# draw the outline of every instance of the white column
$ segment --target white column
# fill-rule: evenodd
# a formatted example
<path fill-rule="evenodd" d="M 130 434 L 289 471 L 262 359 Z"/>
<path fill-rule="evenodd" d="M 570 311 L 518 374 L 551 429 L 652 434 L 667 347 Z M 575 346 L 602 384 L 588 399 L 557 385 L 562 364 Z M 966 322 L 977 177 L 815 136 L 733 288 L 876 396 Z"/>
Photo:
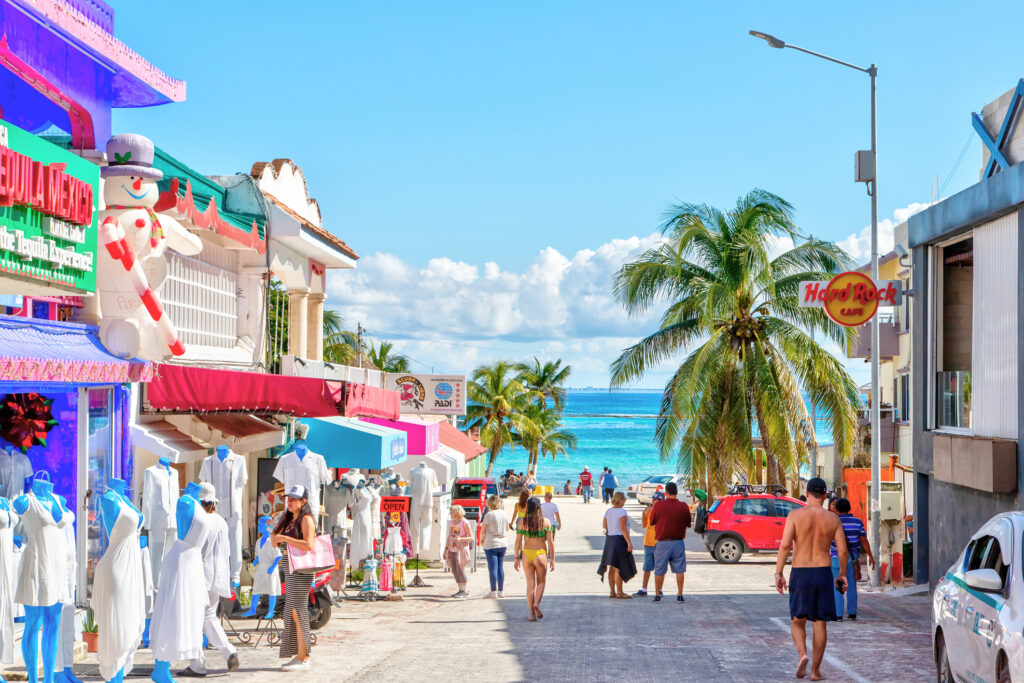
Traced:
<path fill-rule="evenodd" d="M 308 292 L 303 290 L 289 290 L 289 354 L 303 358 L 307 358 L 307 302 Z"/>
<path fill-rule="evenodd" d="M 307 359 L 319 361 L 323 359 L 323 305 L 326 295 L 322 293 L 309 293 L 308 298 L 308 306 L 307 311 L 308 321 L 307 336 L 308 348 Z"/>

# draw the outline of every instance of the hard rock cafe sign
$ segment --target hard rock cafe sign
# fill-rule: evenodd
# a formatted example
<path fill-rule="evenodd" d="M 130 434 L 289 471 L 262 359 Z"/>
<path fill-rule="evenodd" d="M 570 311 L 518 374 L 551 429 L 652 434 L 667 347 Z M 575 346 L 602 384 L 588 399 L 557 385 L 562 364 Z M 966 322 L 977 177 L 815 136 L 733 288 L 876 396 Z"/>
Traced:
<path fill-rule="evenodd" d="M 877 312 L 879 306 L 896 306 L 902 302 L 902 283 L 898 281 L 883 281 L 873 282 L 866 274 L 859 272 L 846 272 L 838 275 L 829 281 L 808 281 L 800 283 L 799 302 L 801 307 L 817 307 L 824 308 L 827 315 L 836 323 L 846 326 L 859 326 L 869 321 Z"/>

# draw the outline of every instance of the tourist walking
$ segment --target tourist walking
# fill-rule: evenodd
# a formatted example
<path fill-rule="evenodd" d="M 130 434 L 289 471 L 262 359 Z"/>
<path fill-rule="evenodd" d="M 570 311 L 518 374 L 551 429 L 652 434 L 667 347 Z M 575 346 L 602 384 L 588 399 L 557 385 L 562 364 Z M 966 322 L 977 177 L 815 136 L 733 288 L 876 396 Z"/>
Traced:
<path fill-rule="evenodd" d="M 656 491 L 652 496 L 652 503 L 646 504 L 642 517 L 642 525 L 644 529 L 644 551 L 642 587 L 635 593 L 633 597 L 646 597 L 648 593 L 647 589 L 651 575 L 655 567 L 655 554 L 656 539 L 655 526 L 650 520 L 652 510 L 655 503 L 665 499 L 664 492 Z"/>
<path fill-rule="evenodd" d="M 775 581 L 778 592 L 784 595 L 788 585 L 782 571 L 791 552 L 793 553 L 789 587 L 789 602 L 792 636 L 799 656 L 796 677 L 804 679 L 809 661 L 806 650 L 806 623 L 809 619 L 813 625 L 811 680 L 823 680 L 820 668 L 827 641 L 827 622 L 836 619 L 836 604 L 832 586 L 842 592 L 846 591 L 848 556 L 845 534 L 839 518 L 823 507 L 827 489 L 825 482 L 819 478 L 813 478 L 807 482 L 808 505 L 794 510 L 787 516 L 776 565 Z M 839 576 L 833 581 L 830 556 L 830 540 L 836 544 L 839 563 Z"/>
<path fill-rule="evenodd" d="M 529 491 L 525 489 L 520 492 L 518 500 L 513 507 L 512 518 L 509 524 L 510 530 L 515 530 L 518 521 L 526 515 L 527 502 L 530 496 Z"/>
<path fill-rule="evenodd" d="M 556 531 L 561 528 L 561 522 L 559 508 L 553 501 L 553 496 L 551 492 L 547 492 L 544 497 L 545 501 L 541 505 L 542 515 L 550 523 L 552 536 L 554 536 Z"/>
<path fill-rule="evenodd" d="M 849 562 L 846 576 L 848 589 L 845 595 L 837 589 L 834 592 L 836 607 L 837 620 L 842 621 L 845 612 L 850 620 L 856 620 L 858 603 L 857 581 L 859 572 L 859 555 L 866 554 L 870 569 L 874 567 L 875 561 L 866 537 L 866 530 L 861 520 L 851 514 L 851 504 L 847 498 L 838 498 L 835 504 L 847 543 Z M 838 550 L 833 542 L 830 549 L 832 574 L 834 580 L 840 576 Z"/>
<path fill-rule="evenodd" d="M 532 494 L 536 488 L 538 484 L 534 470 L 530 470 L 527 475 L 524 481 L 527 490 Z"/>
<path fill-rule="evenodd" d="M 602 494 L 602 502 L 606 504 L 610 503 L 610 495 L 606 492 L 604 483 L 609 471 L 608 467 L 604 467 L 602 472 L 598 479 L 597 486 Z"/>
<path fill-rule="evenodd" d="M 670 566 L 676 578 L 677 588 L 677 602 L 686 602 L 683 594 L 686 566 L 685 543 L 686 530 L 691 526 L 691 515 L 688 505 L 677 498 L 678 488 L 676 482 L 670 482 L 665 485 L 665 499 L 653 505 L 649 522 L 655 526 L 656 545 L 654 554 L 655 594 L 654 602 L 660 602 L 663 596 L 664 578 Z"/>
<path fill-rule="evenodd" d="M 473 538 L 472 530 L 465 516 L 464 508 L 459 505 L 452 505 L 450 509 L 450 519 L 445 548 L 444 558 L 451 570 L 459 589 L 450 597 L 457 598 L 464 598 L 469 597 L 465 568 L 470 562 L 470 549 Z"/>
<path fill-rule="evenodd" d="M 554 538 L 549 525 L 542 515 L 539 498 L 531 497 L 527 503 L 525 516 L 519 520 L 515 546 L 515 561 L 514 568 L 517 572 L 522 564 L 527 586 L 527 598 L 530 614 L 529 620 L 534 621 L 544 618 L 540 606 L 545 589 L 547 572 L 555 570 L 555 553 Z"/>
<path fill-rule="evenodd" d="M 270 538 L 272 544 L 282 546 L 282 556 L 280 564 L 285 574 L 285 600 L 284 621 L 279 656 L 292 658 L 281 667 L 287 671 L 309 671 L 309 649 L 311 641 L 308 604 L 313 575 L 291 571 L 289 549 L 308 551 L 313 549 L 316 536 L 316 525 L 305 487 L 301 485 L 293 485 L 286 493 L 286 509 Z"/>
<path fill-rule="evenodd" d="M 621 491 L 611 496 L 611 508 L 605 512 L 602 524 L 606 535 L 604 548 L 598 572 L 604 581 L 604 574 L 607 569 L 610 594 L 609 598 L 629 599 L 633 597 L 624 592 L 624 583 L 628 583 L 637 573 L 628 525 L 628 515 L 624 507 L 627 498 Z"/>
<path fill-rule="evenodd" d="M 612 470 L 608 469 L 604 476 L 603 484 L 602 485 L 605 502 L 610 502 L 615 492 L 615 490 L 618 486 L 618 482 Z"/>
<path fill-rule="evenodd" d="M 483 547 L 487 563 L 490 585 L 490 591 L 487 598 L 504 598 L 504 568 L 503 564 L 507 549 L 506 531 L 508 530 L 508 518 L 502 507 L 501 498 L 497 495 L 490 495 L 486 502 L 487 510 L 481 522 L 484 528 L 484 534 Z"/>
<path fill-rule="evenodd" d="M 589 470 L 588 466 L 584 466 L 583 470 L 579 476 L 580 485 L 584 503 L 589 503 L 592 493 L 593 481 L 593 477 Z"/>

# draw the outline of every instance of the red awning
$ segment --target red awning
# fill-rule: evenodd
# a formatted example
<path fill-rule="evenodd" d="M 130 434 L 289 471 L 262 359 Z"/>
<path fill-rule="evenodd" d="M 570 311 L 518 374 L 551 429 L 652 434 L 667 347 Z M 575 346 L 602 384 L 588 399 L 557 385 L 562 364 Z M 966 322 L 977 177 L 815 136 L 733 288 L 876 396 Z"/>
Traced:
<path fill-rule="evenodd" d="M 157 375 L 146 387 L 146 402 L 151 409 L 181 412 L 204 411 L 212 412 L 239 411 L 286 413 L 301 417 L 327 417 L 340 415 L 342 411 L 336 396 L 326 382 L 321 379 L 274 375 L 258 373 L 161 364 Z"/>
<path fill-rule="evenodd" d="M 465 461 L 469 462 L 487 451 L 487 448 L 476 442 L 470 437 L 445 420 L 438 423 L 440 428 L 439 439 L 442 444 L 459 452 L 465 457 Z"/>
<path fill-rule="evenodd" d="M 400 415 L 400 396 L 397 392 L 355 383 L 350 383 L 345 386 L 344 415 L 348 417 L 371 417 L 397 420 Z M 332 381 L 327 384 L 337 384 Z"/>

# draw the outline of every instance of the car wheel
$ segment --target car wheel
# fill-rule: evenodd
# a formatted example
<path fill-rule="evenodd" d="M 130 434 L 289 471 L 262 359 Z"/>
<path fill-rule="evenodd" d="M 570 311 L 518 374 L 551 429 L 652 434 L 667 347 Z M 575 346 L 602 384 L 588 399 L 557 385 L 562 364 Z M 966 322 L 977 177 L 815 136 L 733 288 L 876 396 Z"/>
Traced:
<path fill-rule="evenodd" d="M 719 539 L 715 545 L 714 556 L 717 561 L 721 563 L 732 564 L 738 562 L 742 555 L 743 551 L 741 542 L 734 537 L 727 536 Z"/>
<path fill-rule="evenodd" d="M 1004 652 L 1001 651 L 997 659 L 996 680 L 997 683 L 1012 683 L 1008 659 Z"/>
<path fill-rule="evenodd" d="M 956 683 L 951 671 L 943 635 L 940 631 L 936 636 L 936 665 L 937 679 L 938 683 Z"/>

